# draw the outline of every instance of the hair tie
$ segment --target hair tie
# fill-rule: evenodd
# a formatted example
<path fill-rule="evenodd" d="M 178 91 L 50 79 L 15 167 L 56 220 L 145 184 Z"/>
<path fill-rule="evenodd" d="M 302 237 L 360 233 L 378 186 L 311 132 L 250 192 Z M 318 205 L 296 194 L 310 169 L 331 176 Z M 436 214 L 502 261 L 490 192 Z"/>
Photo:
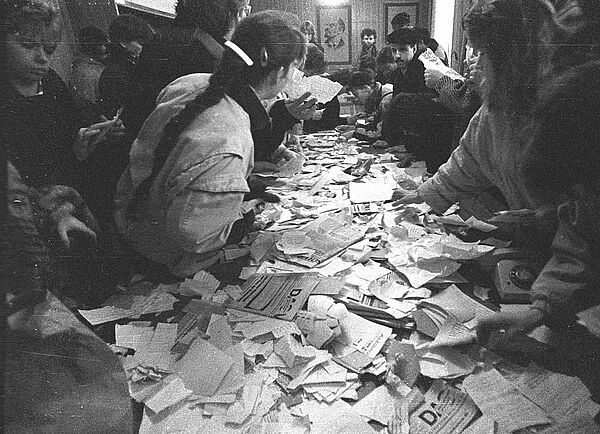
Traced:
<path fill-rule="evenodd" d="M 238 55 L 247 65 L 248 66 L 252 66 L 254 63 L 252 59 L 238 46 L 233 42 L 228 40 L 223 44 L 228 47 Z"/>

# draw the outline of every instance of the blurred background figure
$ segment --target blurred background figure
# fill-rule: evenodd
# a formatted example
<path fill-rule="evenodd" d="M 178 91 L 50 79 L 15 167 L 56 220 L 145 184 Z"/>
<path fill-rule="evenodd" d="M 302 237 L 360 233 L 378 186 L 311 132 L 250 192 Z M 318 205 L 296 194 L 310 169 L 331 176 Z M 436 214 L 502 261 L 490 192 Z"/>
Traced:
<path fill-rule="evenodd" d="M 448 66 L 448 56 L 443 48 L 435 39 L 431 37 L 429 30 L 425 28 L 420 28 L 418 27 L 414 29 L 417 36 L 418 41 L 417 50 L 417 55 L 419 55 L 425 51 L 428 47 L 444 64 L 444 65 Z"/>
<path fill-rule="evenodd" d="M 322 51 L 325 49 L 319 44 L 317 39 L 315 26 L 312 22 L 307 20 L 302 23 L 300 27 L 300 31 L 305 34 L 308 43 L 314 44 L 316 46 Z"/>
<path fill-rule="evenodd" d="M 393 17 L 391 21 L 392 31 L 397 31 L 403 28 L 411 27 L 410 26 L 410 15 L 405 12 L 402 12 L 397 14 Z"/>
<path fill-rule="evenodd" d="M 105 67 L 105 61 L 107 57 L 107 48 L 109 41 L 107 36 L 101 29 L 91 26 L 82 29 L 79 34 L 79 52 L 72 66 L 71 79 L 70 83 L 75 96 L 91 103 L 97 103 L 100 99 L 98 85 L 100 77 Z"/>
<path fill-rule="evenodd" d="M 110 47 L 105 69 L 100 77 L 99 88 L 103 113 L 108 117 L 114 116 L 117 110 L 125 105 L 131 97 L 132 80 L 136 62 L 142 51 L 143 45 L 149 41 L 153 35 L 153 30 L 147 22 L 136 16 L 124 14 L 116 17 L 109 26 Z"/>
<path fill-rule="evenodd" d="M 398 66 L 396 62 L 396 56 L 395 51 L 389 45 L 385 45 L 379 52 L 376 59 L 376 73 L 375 80 L 382 84 L 391 83 L 392 74 Z"/>
<path fill-rule="evenodd" d="M 376 60 L 378 52 L 376 45 L 377 34 L 375 30 L 371 28 L 363 28 L 361 31 L 361 50 L 358 56 L 358 65 L 359 69 L 369 69 L 375 72 L 376 70 Z"/>

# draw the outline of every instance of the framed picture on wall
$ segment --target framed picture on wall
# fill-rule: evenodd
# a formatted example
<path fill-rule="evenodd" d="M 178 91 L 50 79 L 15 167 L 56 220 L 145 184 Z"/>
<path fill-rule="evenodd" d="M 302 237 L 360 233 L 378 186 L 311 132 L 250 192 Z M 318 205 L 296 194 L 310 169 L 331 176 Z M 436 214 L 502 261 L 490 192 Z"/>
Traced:
<path fill-rule="evenodd" d="M 407 14 L 409 18 L 409 27 L 415 27 L 419 25 L 419 2 L 407 2 L 405 3 L 385 3 L 384 8 L 385 18 L 384 16 L 385 24 L 385 30 L 387 35 L 393 31 L 391 23 L 392 19 L 398 14 L 403 13 Z"/>
<path fill-rule="evenodd" d="M 352 62 L 351 51 L 351 6 L 345 5 L 343 6 L 316 6 L 316 13 L 317 36 L 319 43 L 323 46 L 324 50 L 325 61 L 330 64 L 349 64 Z"/>

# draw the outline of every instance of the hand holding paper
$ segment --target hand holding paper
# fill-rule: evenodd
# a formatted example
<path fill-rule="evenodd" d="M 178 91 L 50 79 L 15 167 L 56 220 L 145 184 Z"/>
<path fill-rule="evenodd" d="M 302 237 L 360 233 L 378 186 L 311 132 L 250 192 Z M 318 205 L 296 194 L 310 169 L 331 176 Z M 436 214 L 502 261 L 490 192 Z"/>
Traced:
<path fill-rule="evenodd" d="M 308 98 L 311 96 L 311 92 L 306 90 L 299 90 L 293 94 L 288 93 L 291 98 L 285 104 L 286 108 L 291 115 L 300 120 L 310 119 L 313 115 L 316 109 L 317 98 Z"/>

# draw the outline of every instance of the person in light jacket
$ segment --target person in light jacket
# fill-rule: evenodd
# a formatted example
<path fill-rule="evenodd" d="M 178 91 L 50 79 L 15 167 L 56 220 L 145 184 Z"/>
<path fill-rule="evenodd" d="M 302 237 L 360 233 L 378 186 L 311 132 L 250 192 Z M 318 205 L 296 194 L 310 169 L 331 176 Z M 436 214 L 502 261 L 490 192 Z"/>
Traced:
<path fill-rule="evenodd" d="M 220 64 L 213 75 L 194 74 L 183 77 L 170 84 L 159 97 L 159 104 L 144 125 L 132 147 L 129 166 L 122 175 L 118 187 L 115 217 L 120 234 L 130 247 L 144 257 L 164 266 L 173 274 L 179 276 L 189 275 L 216 262 L 221 248 L 227 243 L 238 242 L 253 224 L 252 206 L 244 202 L 244 196 L 250 191 L 247 180 L 253 167 L 254 151 L 251 131 L 269 123 L 269 117 L 259 100 L 273 98 L 283 89 L 294 69 L 301 65 L 305 56 L 306 40 L 303 34 L 289 25 L 275 12 L 262 12 L 248 17 L 240 22 L 225 50 Z"/>

